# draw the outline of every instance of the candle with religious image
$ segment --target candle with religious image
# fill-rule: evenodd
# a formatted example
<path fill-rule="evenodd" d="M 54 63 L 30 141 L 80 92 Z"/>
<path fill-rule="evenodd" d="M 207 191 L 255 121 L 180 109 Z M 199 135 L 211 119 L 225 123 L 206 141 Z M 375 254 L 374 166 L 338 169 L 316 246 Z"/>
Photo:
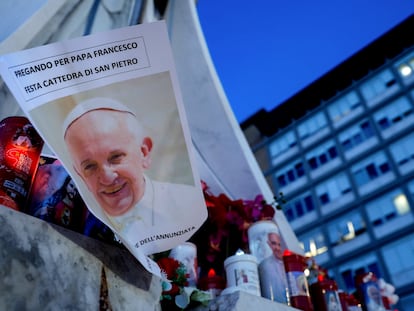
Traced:
<path fill-rule="evenodd" d="M 268 234 L 274 232 L 280 235 L 280 231 L 275 221 L 269 220 L 262 220 L 253 223 L 248 229 L 248 241 L 250 253 L 256 257 L 259 264 L 264 258 L 266 258 L 272 254 L 272 250 L 269 246 L 268 241 Z"/>
<path fill-rule="evenodd" d="M 362 304 L 363 310 L 369 311 L 386 310 L 384 306 L 382 297 L 378 282 L 377 276 L 372 272 L 369 272 L 355 275 L 355 279 L 356 293 L 357 297 Z"/>
<path fill-rule="evenodd" d="M 26 117 L 20 116 L 4 118 L 0 123 L 0 205 L 6 206 L 15 210 L 24 211 L 26 206 L 32 184 L 38 165 L 40 155 L 44 142 L 30 122 Z"/>
<path fill-rule="evenodd" d="M 340 298 L 336 281 L 320 277 L 317 282 L 313 283 L 309 288 L 312 302 L 315 310 L 322 311 L 348 311 L 343 309 Z"/>
<path fill-rule="evenodd" d="M 287 278 L 289 298 L 289 302 L 292 307 L 297 308 L 304 311 L 314 311 L 313 306 L 310 295 L 309 288 L 306 277 L 304 271 L 307 266 L 305 257 L 290 251 L 291 250 L 285 250 L 283 256 L 283 260 L 285 268 Z"/>
<path fill-rule="evenodd" d="M 249 248 L 252 255 L 256 257 L 258 261 L 258 270 L 261 292 L 262 297 L 281 303 L 287 304 L 288 302 L 287 282 L 283 259 L 284 244 L 277 223 L 271 220 L 264 220 L 253 223 L 248 229 Z"/>
<path fill-rule="evenodd" d="M 197 252 L 197 248 L 195 244 L 190 242 L 186 242 L 179 245 L 174 248 L 170 251 L 169 257 L 173 258 L 177 260 L 185 265 L 188 275 L 188 280 L 189 286 L 196 286 L 198 279 L 198 271 Z"/>

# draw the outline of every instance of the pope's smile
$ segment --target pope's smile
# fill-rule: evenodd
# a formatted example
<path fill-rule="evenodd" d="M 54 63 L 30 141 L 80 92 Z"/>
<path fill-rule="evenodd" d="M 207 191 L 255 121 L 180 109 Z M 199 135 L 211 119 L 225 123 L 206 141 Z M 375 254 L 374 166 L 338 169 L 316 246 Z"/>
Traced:
<path fill-rule="evenodd" d="M 115 195 L 117 194 L 126 187 L 126 184 L 121 184 L 119 185 L 115 185 L 111 187 L 108 187 L 101 191 L 102 194 L 107 195 Z"/>

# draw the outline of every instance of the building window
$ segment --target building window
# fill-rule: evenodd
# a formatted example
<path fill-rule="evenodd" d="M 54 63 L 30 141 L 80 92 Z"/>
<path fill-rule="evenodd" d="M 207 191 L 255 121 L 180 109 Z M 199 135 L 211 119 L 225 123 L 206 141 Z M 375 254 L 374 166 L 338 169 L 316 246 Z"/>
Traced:
<path fill-rule="evenodd" d="M 343 173 L 342 173 L 320 184 L 316 187 L 316 191 L 319 201 L 321 205 L 325 205 L 334 201 L 341 197 L 347 193 L 351 192 L 351 188 L 349 180 L 347 176 Z"/>
<path fill-rule="evenodd" d="M 272 141 L 269 145 L 269 150 L 271 158 L 273 159 L 278 157 L 285 152 L 290 149 L 296 146 L 296 139 L 293 131 L 289 131 L 278 138 Z"/>
<path fill-rule="evenodd" d="M 414 162 L 414 150 L 413 146 L 414 138 L 414 134 L 409 134 L 411 135 L 406 136 L 390 146 L 390 151 L 394 160 L 397 164 L 398 166 L 402 166 L 408 163 L 409 162 Z"/>
<path fill-rule="evenodd" d="M 301 124 L 298 127 L 298 131 L 300 139 L 304 139 L 318 132 L 323 128 L 327 126 L 327 120 L 323 112 L 319 112 L 314 116 L 305 121 Z"/>
<path fill-rule="evenodd" d="M 334 123 L 339 121 L 350 114 L 353 111 L 362 106 L 361 103 L 360 99 L 355 91 L 353 91 L 348 94 L 342 97 L 328 106 L 328 113 L 331 119 Z"/>
<path fill-rule="evenodd" d="M 329 141 L 316 148 L 307 154 L 306 159 L 310 169 L 313 170 L 317 169 L 322 166 L 326 164 L 337 157 L 338 155 L 336 147 L 333 141 Z"/>
<path fill-rule="evenodd" d="M 295 163 L 288 165 L 276 172 L 276 178 L 278 186 L 281 187 L 287 186 L 288 184 L 292 183 L 306 174 L 302 162 L 299 161 Z"/>
<path fill-rule="evenodd" d="M 315 205 L 313 199 L 313 198 L 310 192 L 308 192 L 304 194 L 291 200 L 285 205 L 283 209 L 288 221 L 292 221 L 299 218 L 303 216 L 307 213 L 311 212 L 315 210 Z"/>
<path fill-rule="evenodd" d="M 350 261 L 343 265 L 339 267 L 340 278 L 336 279 L 342 279 L 344 286 L 346 287 L 345 291 L 351 292 L 355 291 L 355 276 L 361 274 L 369 272 L 373 272 L 378 278 L 382 278 L 382 271 L 377 261 L 377 256 L 374 252 L 365 256 L 361 257 L 353 261 Z"/>
<path fill-rule="evenodd" d="M 303 236 L 299 237 L 299 240 L 304 250 L 305 254 L 305 256 L 314 257 L 323 253 L 325 253 L 328 249 L 323 233 L 318 230 L 315 230 L 310 232 Z"/>
<path fill-rule="evenodd" d="M 360 89 L 363 96 L 366 101 L 369 101 L 374 98 L 385 93 L 389 89 L 396 84 L 396 80 L 392 73 L 388 68 L 380 73 L 363 84 Z"/>
<path fill-rule="evenodd" d="M 374 130 L 372 125 L 369 120 L 365 120 L 360 123 L 344 131 L 339 134 L 339 141 L 343 148 L 344 152 L 348 151 L 359 145 L 370 138 L 374 136 Z"/>
<path fill-rule="evenodd" d="M 383 152 L 379 152 L 372 155 L 368 158 L 360 162 L 352 167 L 352 173 L 358 186 L 361 186 L 366 184 L 385 174 L 390 171 L 389 163 L 387 158 Z"/>
<path fill-rule="evenodd" d="M 388 245 L 382 249 L 382 256 L 384 259 L 385 264 L 391 278 L 390 283 L 397 287 L 403 286 L 412 282 L 414 275 L 414 263 L 413 259 L 414 249 L 414 233 Z"/>
<path fill-rule="evenodd" d="M 409 101 L 406 97 L 401 97 L 394 101 L 374 114 L 374 118 L 379 127 L 382 131 L 387 129 L 397 124 L 412 114 L 413 108 Z"/>
<path fill-rule="evenodd" d="M 366 232 L 366 225 L 364 220 L 360 213 L 356 212 L 352 212 L 340 218 L 336 219 L 328 225 L 329 239 L 332 246 L 342 244 L 351 240 Z"/>
<path fill-rule="evenodd" d="M 409 79 L 413 77 L 414 75 L 414 53 L 411 53 L 411 54 L 404 58 L 402 61 L 398 62 L 397 67 L 398 72 L 401 78 L 405 79 Z"/>
<path fill-rule="evenodd" d="M 414 180 L 410 182 L 409 181 L 408 186 L 409 190 L 411 195 L 411 197 L 414 201 Z"/>
<path fill-rule="evenodd" d="M 404 193 L 401 189 L 396 189 L 384 195 L 377 199 L 366 204 L 366 209 L 369 221 L 370 221 L 373 227 L 376 227 L 384 225 L 398 217 L 403 216 L 410 212 L 411 209 L 408 201 Z"/>

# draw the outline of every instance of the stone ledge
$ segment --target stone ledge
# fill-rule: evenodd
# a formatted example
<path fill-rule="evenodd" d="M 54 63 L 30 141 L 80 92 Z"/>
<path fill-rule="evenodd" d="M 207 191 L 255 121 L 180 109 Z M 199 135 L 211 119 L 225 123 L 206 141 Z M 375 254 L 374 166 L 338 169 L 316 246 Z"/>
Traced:
<path fill-rule="evenodd" d="M 108 302 L 113 310 L 160 310 L 159 299 L 161 292 L 161 285 L 158 278 L 154 277 L 142 267 L 140 263 L 127 251 L 117 247 L 106 244 L 61 227 L 51 224 L 0 205 L 0 304 L 4 310 L 99 310 L 102 271 L 104 271 L 108 293 Z"/>
<path fill-rule="evenodd" d="M 107 301 L 112 310 L 161 311 L 159 302 L 161 287 L 159 280 L 144 269 L 136 259 L 126 250 L 107 244 L 14 210 L 0 205 L 0 305 L 6 310 L 47 310 L 95 311 L 100 309 L 101 280 L 102 276 L 107 290 Z M 217 297 L 206 306 L 199 306 L 193 311 L 249 311 L 257 309 L 261 311 L 292 311 L 296 309 L 244 292 L 238 291 L 233 293 Z"/>
<path fill-rule="evenodd" d="M 238 291 L 230 294 L 222 295 L 211 301 L 209 303 L 207 306 L 199 306 L 193 309 L 193 311 L 250 311 L 254 310 L 267 311 L 299 311 L 299 310 L 277 302 L 245 292 L 241 291 Z"/>

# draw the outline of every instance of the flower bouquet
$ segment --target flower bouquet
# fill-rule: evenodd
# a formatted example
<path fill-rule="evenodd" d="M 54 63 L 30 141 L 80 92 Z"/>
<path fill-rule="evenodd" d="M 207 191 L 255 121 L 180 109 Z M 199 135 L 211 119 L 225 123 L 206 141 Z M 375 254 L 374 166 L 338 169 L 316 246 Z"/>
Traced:
<path fill-rule="evenodd" d="M 188 279 L 189 275 L 184 264 L 173 258 L 167 257 L 162 257 L 156 261 L 162 272 L 163 276 L 161 302 L 162 310 L 183 310 L 189 307 L 198 305 L 199 304 L 206 304 L 211 298 L 210 293 L 202 291 L 194 287 L 188 287 Z"/>

